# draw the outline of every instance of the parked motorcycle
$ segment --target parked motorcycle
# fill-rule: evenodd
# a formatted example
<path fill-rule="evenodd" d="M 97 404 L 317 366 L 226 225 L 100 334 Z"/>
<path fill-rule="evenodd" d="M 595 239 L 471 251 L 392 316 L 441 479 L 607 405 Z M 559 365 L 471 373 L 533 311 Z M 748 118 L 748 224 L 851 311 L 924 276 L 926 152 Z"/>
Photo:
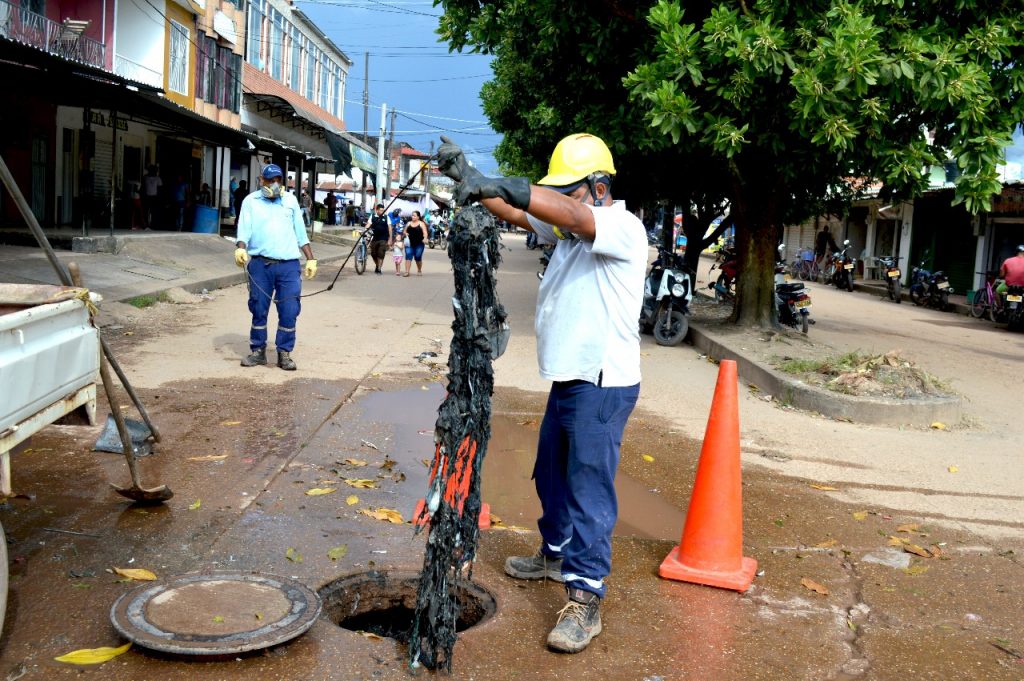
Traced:
<path fill-rule="evenodd" d="M 542 268 L 537 273 L 537 278 L 542 281 L 543 279 L 550 261 L 551 256 L 554 250 L 555 246 L 550 244 L 542 247 L 542 254 L 539 259 Z"/>
<path fill-rule="evenodd" d="M 815 322 L 810 318 L 811 300 L 807 290 L 802 282 L 786 282 L 787 267 L 784 258 L 776 261 L 775 274 L 775 300 L 778 322 L 796 329 L 799 328 L 805 335 L 808 331 L 809 325 Z M 784 251 L 784 245 L 780 245 L 778 249 L 780 254 Z"/>
<path fill-rule="evenodd" d="M 899 270 L 898 263 L 900 256 L 882 256 L 875 259 L 879 265 L 887 286 L 887 294 L 890 299 L 897 304 L 901 304 L 901 291 L 902 285 L 901 280 L 902 272 Z"/>
<path fill-rule="evenodd" d="M 849 255 L 850 244 L 850 240 L 844 240 L 842 249 L 836 253 L 832 255 L 832 275 L 829 283 L 834 284 L 838 288 L 853 292 L 853 275 L 857 260 Z"/>
<path fill-rule="evenodd" d="M 731 302 L 735 300 L 735 280 L 738 273 L 738 258 L 734 250 L 723 247 L 716 256 L 716 261 L 709 271 L 709 276 L 713 276 L 713 272 L 717 266 L 720 270 L 720 274 L 715 281 L 708 284 L 708 288 L 714 291 L 716 302 Z"/>
<path fill-rule="evenodd" d="M 1024 329 L 1024 286 L 1008 285 L 1007 290 L 1005 311 L 1008 330 L 1013 331 Z"/>
<path fill-rule="evenodd" d="M 528 231 L 526 237 L 526 248 L 529 250 L 533 250 L 539 246 L 538 238 L 535 232 L 532 231 Z"/>
<path fill-rule="evenodd" d="M 917 306 L 927 306 L 946 312 L 949 308 L 949 295 L 955 292 L 949 283 L 947 275 L 942 271 L 930 272 L 924 268 L 924 260 L 919 265 L 913 268 L 909 293 L 911 299 Z"/>
<path fill-rule="evenodd" d="M 659 345 L 668 346 L 678 345 L 685 338 L 688 328 L 689 304 L 692 298 L 691 276 L 684 267 L 682 255 L 659 248 L 659 255 L 652 265 L 646 280 L 640 322 L 640 330 L 645 333 L 653 333 L 655 340 Z"/>

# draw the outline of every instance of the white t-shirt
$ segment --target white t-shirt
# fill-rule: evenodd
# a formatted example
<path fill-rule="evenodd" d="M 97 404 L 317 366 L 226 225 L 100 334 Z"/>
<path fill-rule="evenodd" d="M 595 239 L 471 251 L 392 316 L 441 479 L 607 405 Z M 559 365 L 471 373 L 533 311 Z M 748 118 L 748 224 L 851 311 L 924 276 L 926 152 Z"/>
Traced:
<path fill-rule="evenodd" d="M 626 210 L 624 202 L 616 201 L 609 207 L 588 206 L 593 210 L 596 229 L 594 242 L 577 239 L 558 240 L 551 226 L 528 215 L 541 243 L 557 243 L 539 288 L 535 325 L 540 373 L 545 379 L 556 381 L 583 380 L 606 387 L 632 386 L 640 382 L 639 318 L 641 311 L 648 252 L 646 233 L 642 222 Z"/>

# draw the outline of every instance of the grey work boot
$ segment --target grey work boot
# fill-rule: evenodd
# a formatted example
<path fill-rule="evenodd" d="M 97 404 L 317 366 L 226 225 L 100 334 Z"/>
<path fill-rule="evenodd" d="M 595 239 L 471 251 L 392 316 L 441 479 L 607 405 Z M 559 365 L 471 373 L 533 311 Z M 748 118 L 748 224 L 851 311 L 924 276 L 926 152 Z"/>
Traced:
<path fill-rule="evenodd" d="M 286 351 L 278 351 L 277 367 L 287 371 L 295 371 L 297 367 L 294 361 L 291 359 L 290 352 Z"/>
<path fill-rule="evenodd" d="M 531 580 L 550 579 L 560 583 L 564 581 L 561 574 L 562 558 L 551 558 L 545 555 L 540 548 L 534 556 L 517 556 L 509 557 L 505 563 L 505 572 L 510 576 L 520 579 Z"/>
<path fill-rule="evenodd" d="M 241 360 L 241 366 L 246 367 L 250 367 L 267 364 L 266 351 L 266 347 L 253 349 L 250 354 Z"/>
<path fill-rule="evenodd" d="M 567 653 L 576 653 L 585 649 L 593 638 L 600 634 L 602 629 L 600 613 L 600 597 L 596 594 L 577 588 L 567 587 L 569 602 L 559 613 L 559 618 L 555 626 L 548 635 L 547 642 L 548 647 L 556 651 Z"/>

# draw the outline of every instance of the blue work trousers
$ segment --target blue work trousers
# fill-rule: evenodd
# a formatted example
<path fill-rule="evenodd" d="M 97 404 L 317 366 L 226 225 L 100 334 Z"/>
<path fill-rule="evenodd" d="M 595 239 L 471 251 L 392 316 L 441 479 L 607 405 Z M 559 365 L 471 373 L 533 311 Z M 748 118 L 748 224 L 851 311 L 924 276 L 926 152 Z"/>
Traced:
<path fill-rule="evenodd" d="M 543 513 L 538 523 L 543 542 L 542 551 L 551 558 L 563 558 L 562 573 L 567 585 L 605 596 L 604 580 L 611 568 L 611 535 L 617 519 L 617 501 L 614 483 L 624 428 L 638 398 L 640 384 L 624 387 L 601 387 L 585 381 L 553 382 L 540 432 L 534 478 Z"/>
<path fill-rule="evenodd" d="M 255 350 L 266 347 L 268 335 L 267 330 L 268 315 L 272 295 L 275 299 L 278 318 L 278 327 L 276 335 L 276 351 L 292 352 L 296 337 L 295 328 L 300 309 L 301 284 L 299 260 L 269 260 L 257 256 L 251 259 L 247 266 L 250 279 L 248 308 L 252 314 L 252 324 L 250 334 L 250 349 Z"/>

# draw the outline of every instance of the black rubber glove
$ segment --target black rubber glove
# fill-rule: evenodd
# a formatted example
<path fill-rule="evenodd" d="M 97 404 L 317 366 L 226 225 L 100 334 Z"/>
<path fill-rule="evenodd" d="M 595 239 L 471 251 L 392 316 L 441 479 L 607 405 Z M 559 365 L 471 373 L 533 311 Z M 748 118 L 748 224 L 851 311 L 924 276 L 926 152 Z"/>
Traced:
<path fill-rule="evenodd" d="M 504 178 L 496 178 L 484 176 L 474 168 L 467 166 L 465 178 L 455 187 L 454 197 L 457 205 L 464 205 L 483 199 L 498 198 L 513 207 L 526 210 L 530 204 L 531 190 L 529 181 L 524 177 Z"/>
<path fill-rule="evenodd" d="M 461 182 L 466 175 L 466 170 L 470 167 L 461 148 L 447 137 L 442 135 L 441 138 L 442 143 L 438 150 L 437 157 L 438 169 L 447 176 L 456 182 Z"/>

